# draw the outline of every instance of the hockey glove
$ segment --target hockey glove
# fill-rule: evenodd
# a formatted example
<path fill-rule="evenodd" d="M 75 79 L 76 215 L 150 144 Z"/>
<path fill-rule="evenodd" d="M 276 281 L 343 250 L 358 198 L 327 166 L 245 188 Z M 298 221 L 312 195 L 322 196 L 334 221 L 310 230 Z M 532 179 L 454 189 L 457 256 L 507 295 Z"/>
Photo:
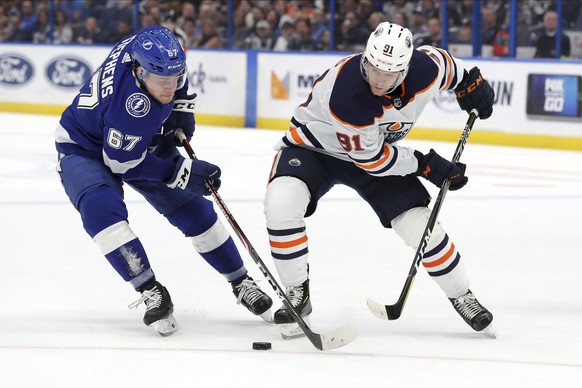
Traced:
<path fill-rule="evenodd" d="M 181 128 L 188 141 L 190 141 L 193 135 L 195 128 L 195 117 L 194 119 L 196 92 L 191 95 L 176 96 L 173 109 L 169 117 L 164 123 L 164 133 L 172 132 L 173 141 L 176 146 L 182 146 L 181 141 L 174 135 L 177 129 Z"/>
<path fill-rule="evenodd" d="M 479 118 L 483 120 L 489 118 L 493 111 L 493 106 L 495 94 L 494 91 L 487 81 L 483 79 L 479 69 L 477 67 L 473 67 L 468 74 L 466 71 L 464 78 L 455 90 L 456 95 L 459 106 L 468 113 L 473 109 L 477 110 L 479 114 Z"/>
<path fill-rule="evenodd" d="M 194 159 L 188 159 L 178 156 L 176 159 L 176 166 L 173 175 L 166 183 L 170 188 L 179 188 L 191 191 L 198 195 L 210 195 L 212 191 L 205 185 L 208 180 L 215 190 L 218 190 L 221 184 L 220 175 L 221 177 L 221 171 L 219 167 L 202 160 Z"/>
<path fill-rule="evenodd" d="M 415 155 L 418 160 L 418 168 L 416 175 L 421 176 L 428 180 L 432 183 L 441 188 L 446 179 L 451 179 L 450 190 L 457 190 L 461 188 L 467 183 L 468 179 L 465 175 L 466 165 L 459 162 L 453 163 L 441 157 L 432 148 L 429 153 L 425 155 L 418 151 L 415 151 Z"/>

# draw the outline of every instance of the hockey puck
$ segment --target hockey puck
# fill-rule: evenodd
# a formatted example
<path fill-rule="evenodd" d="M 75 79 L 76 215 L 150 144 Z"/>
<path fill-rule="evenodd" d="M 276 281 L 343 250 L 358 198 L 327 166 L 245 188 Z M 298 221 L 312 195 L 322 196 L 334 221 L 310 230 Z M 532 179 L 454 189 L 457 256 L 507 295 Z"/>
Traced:
<path fill-rule="evenodd" d="M 253 350 L 270 350 L 271 348 L 271 343 L 269 342 L 253 342 L 252 346 Z"/>

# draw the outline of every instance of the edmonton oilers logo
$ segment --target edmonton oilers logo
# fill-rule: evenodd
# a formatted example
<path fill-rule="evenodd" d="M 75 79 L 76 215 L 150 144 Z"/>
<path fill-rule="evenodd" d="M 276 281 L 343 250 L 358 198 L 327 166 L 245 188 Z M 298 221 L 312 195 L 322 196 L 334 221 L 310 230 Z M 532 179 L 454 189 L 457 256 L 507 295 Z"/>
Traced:
<path fill-rule="evenodd" d="M 141 93 L 134 93 L 128 97 L 125 104 L 127 112 L 131 115 L 138 118 L 145 116 L 149 112 L 150 108 L 150 102 L 149 98 L 145 95 Z"/>
<path fill-rule="evenodd" d="M 49 81 L 54 85 L 58 87 L 79 89 L 91 76 L 91 68 L 83 61 L 73 57 L 58 57 L 49 63 L 46 69 L 46 75 Z"/>
<path fill-rule="evenodd" d="M 34 74 L 34 68 L 30 62 L 22 56 L 14 54 L 5 54 L 0 56 L 0 85 L 11 86 L 20 86 L 25 84 L 31 80 Z"/>
<path fill-rule="evenodd" d="M 300 159 L 296 158 L 292 158 L 294 159 L 289 160 L 288 164 L 294 167 L 297 167 L 301 165 L 301 163 Z"/>

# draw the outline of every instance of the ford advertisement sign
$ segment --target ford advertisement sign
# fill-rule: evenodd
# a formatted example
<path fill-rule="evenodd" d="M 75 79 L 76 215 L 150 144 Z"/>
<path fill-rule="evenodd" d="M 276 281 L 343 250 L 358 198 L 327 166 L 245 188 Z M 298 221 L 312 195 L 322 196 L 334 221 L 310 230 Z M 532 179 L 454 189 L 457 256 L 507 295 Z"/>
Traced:
<path fill-rule="evenodd" d="M 30 81 L 34 74 L 34 69 L 30 61 L 23 57 L 17 54 L 2 54 L 0 57 L 0 86 L 18 87 L 24 85 Z"/>
<path fill-rule="evenodd" d="M 50 83 L 58 87 L 70 89 L 79 89 L 90 77 L 92 72 L 91 69 L 87 63 L 81 59 L 69 56 L 61 56 L 63 57 L 58 57 L 47 64 L 46 71 L 46 75 Z"/>

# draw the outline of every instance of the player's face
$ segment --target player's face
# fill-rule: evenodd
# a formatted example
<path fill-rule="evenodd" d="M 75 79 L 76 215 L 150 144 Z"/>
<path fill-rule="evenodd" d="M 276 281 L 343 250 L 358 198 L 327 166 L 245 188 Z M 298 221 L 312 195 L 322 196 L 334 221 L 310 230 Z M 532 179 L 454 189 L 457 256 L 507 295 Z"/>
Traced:
<path fill-rule="evenodd" d="M 382 71 L 367 63 L 366 68 L 370 88 L 373 94 L 377 96 L 382 96 L 388 92 L 394 85 L 399 79 L 400 72 L 388 72 Z"/>
<path fill-rule="evenodd" d="M 167 104 L 171 102 L 177 89 L 183 86 L 185 76 L 181 74 L 173 76 L 161 76 L 145 72 L 141 78 L 142 82 L 146 86 L 147 92 L 162 104 Z M 142 69 L 138 69 L 138 71 L 143 71 Z"/>

